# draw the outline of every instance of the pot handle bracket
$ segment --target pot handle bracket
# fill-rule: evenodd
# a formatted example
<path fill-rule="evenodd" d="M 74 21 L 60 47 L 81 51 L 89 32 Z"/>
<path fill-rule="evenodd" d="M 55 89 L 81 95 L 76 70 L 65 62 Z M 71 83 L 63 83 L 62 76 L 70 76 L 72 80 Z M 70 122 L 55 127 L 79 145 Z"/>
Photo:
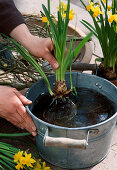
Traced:
<path fill-rule="evenodd" d="M 44 141 L 43 141 L 45 146 L 52 146 L 64 148 L 72 148 L 83 149 L 85 150 L 88 145 L 88 143 L 90 132 L 91 134 L 93 130 L 95 132 L 97 129 L 88 130 L 87 134 L 86 139 L 80 140 L 68 138 L 60 137 L 52 137 L 48 136 L 48 127 L 47 129 L 44 137 Z"/>

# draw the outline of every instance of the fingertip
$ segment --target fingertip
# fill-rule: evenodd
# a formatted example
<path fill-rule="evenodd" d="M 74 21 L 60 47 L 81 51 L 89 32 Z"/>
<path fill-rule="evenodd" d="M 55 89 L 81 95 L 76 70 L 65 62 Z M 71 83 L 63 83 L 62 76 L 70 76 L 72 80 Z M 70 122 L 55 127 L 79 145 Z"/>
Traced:
<path fill-rule="evenodd" d="M 23 104 L 28 105 L 32 104 L 32 101 L 26 98 L 25 98 L 23 102 Z"/>
<path fill-rule="evenodd" d="M 32 103 L 32 101 L 28 99 L 18 91 L 15 90 L 14 93 L 15 91 L 16 96 L 20 99 L 22 103 L 27 105 Z"/>
<path fill-rule="evenodd" d="M 48 61 L 51 65 L 54 71 L 59 67 L 59 65 L 55 57 L 48 51 L 44 57 L 44 59 Z"/>
<path fill-rule="evenodd" d="M 56 70 L 59 66 L 57 62 L 55 64 L 54 62 L 54 67 Z"/>
<path fill-rule="evenodd" d="M 32 132 L 33 137 L 34 136 L 37 136 L 37 132 Z"/>
<path fill-rule="evenodd" d="M 27 99 L 27 103 L 32 104 L 32 101 Z"/>
<path fill-rule="evenodd" d="M 36 131 L 36 126 L 32 126 L 32 130 L 35 131 Z"/>
<path fill-rule="evenodd" d="M 51 65 L 54 71 L 59 67 L 58 63 L 55 62 L 55 63 Z"/>

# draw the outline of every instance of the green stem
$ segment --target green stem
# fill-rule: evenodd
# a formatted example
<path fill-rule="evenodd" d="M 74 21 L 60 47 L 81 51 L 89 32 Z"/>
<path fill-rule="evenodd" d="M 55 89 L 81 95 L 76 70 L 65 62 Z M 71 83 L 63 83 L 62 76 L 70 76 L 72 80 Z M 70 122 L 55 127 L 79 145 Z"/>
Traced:
<path fill-rule="evenodd" d="M 7 163 L 0 159 L 0 163 L 6 167 L 10 169 L 8 170 L 12 170 L 14 169 L 10 167 Z M 9 164 L 10 164 L 10 163 L 9 162 Z M 15 165 L 14 166 L 15 168 Z M 4 168 L 4 170 L 5 170 L 5 169 Z"/>
<path fill-rule="evenodd" d="M 72 72 L 71 66 L 70 64 L 70 77 L 71 89 L 73 89 L 72 77 L 71 70 Z"/>
<path fill-rule="evenodd" d="M 24 133 L 20 133 L 12 134 L 4 133 L 0 133 L 0 137 L 12 137 L 25 136 L 32 135 L 28 132 Z"/>
<path fill-rule="evenodd" d="M 11 159 L 5 156 L 1 155 L 0 154 L 0 158 L 9 162 L 10 162 L 14 163 L 15 162 Z"/>
<path fill-rule="evenodd" d="M 50 0 L 48 0 L 48 12 L 50 16 Z"/>

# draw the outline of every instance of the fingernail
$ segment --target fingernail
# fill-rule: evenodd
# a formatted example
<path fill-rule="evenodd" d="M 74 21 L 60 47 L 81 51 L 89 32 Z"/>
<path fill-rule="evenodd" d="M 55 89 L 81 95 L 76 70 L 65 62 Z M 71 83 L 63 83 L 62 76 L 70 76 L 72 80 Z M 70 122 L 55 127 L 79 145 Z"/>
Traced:
<path fill-rule="evenodd" d="M 54 63 L 54 67 L 57 68 L 59 67 L 58 63 Z"/>
<path fill-rule="evenodd" d="M 38 134 L 36 132 L 32 132 L 32 135 L 35 136 Z"/>
<path fill-rule="evenodd" d="M 32 103 L 32 101 L 27 99 L 28 104 L 29 103 Z"/>
<path fill-rule="evenodd" d="M 32 126 L 32 130 L 35 131 L 36 131 L 36 127 L 34 126 Z"/>

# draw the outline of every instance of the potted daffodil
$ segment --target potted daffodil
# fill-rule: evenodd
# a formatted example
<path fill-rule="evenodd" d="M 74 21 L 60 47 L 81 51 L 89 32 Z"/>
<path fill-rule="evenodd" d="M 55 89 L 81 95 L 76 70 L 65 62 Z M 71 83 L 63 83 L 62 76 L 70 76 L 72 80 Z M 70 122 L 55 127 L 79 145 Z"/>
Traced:
<path fill-rule="evenodd" d="M 117 71 L 116 67 L 117 63 L 117 0 L 113 0 L 111 1 L 107 0 L 103 0 L 95 1 L 93 0 L 89 1 L 89 5 L 87 7 L 82 0 L 80 0 L 81 2 L 89 13 L 92 18 L 94 25 L 93 27 L 88 21 L 84 20 L 81 21 L 82 24 L 91 31 L 92 31 L 99 41 L 102 50 L 103 56 L 103 58 L 98 70 L 97 75 L 101 76 L 109 80 L 116 80 L 117 78 Z"/>

